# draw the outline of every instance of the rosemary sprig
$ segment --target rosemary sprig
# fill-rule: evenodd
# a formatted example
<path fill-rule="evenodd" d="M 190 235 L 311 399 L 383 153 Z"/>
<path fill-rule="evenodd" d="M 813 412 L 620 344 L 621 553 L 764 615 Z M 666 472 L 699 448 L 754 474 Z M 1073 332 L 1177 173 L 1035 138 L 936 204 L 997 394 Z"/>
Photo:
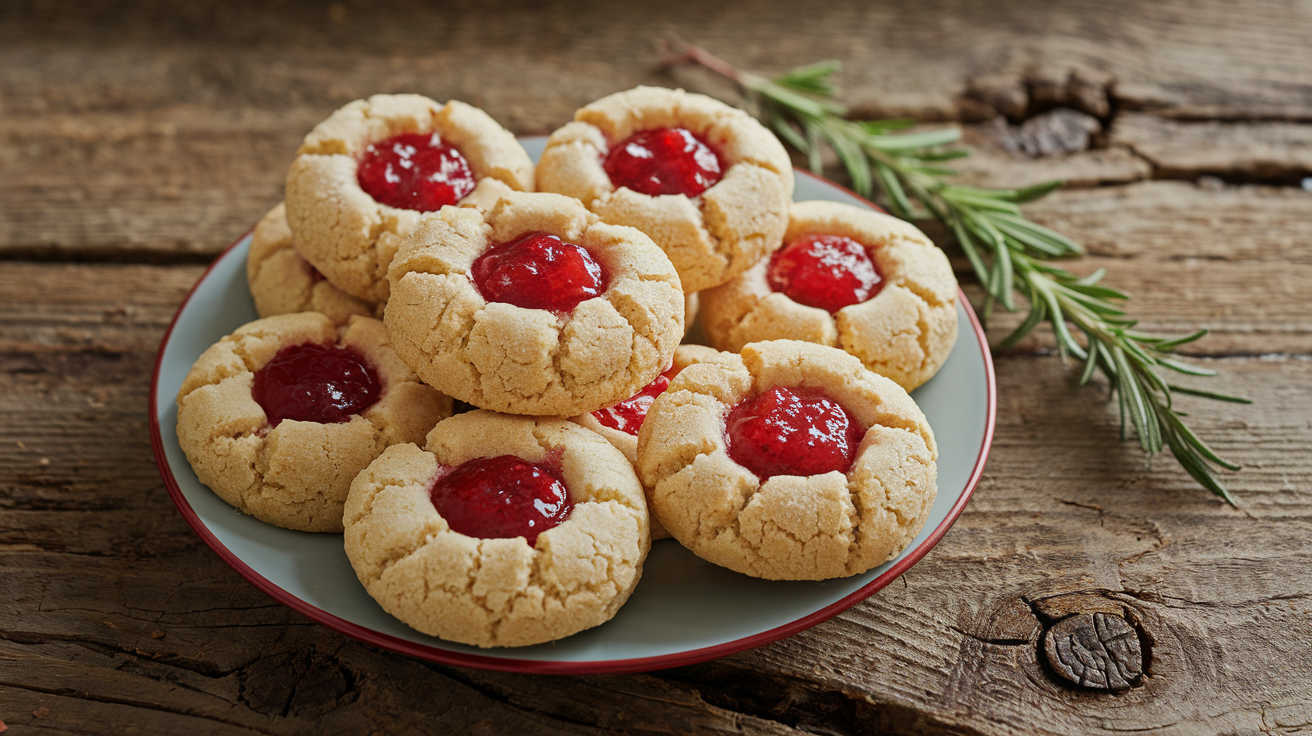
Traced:
<path fill-rule="evenodd" d="M 774 80 L 736 69 L 697 46 L 686 46 L 666 63 L 696 63 L 738 83 L 756 114 L 787 143 L 806 155 L 811 170 L 822 173 L 822 148 L 831 148 L 847 171 L 858 194 L 871 199 L 878 184 L 881 204 L 905 219 L 937 219 L 953 232 L 987 295 L 982 310 L 987 321 L 997 303 L 1010 311 L 1017 310 L 1017 292 L 1028 302 L 1028 317 L 997 349 L 1009 349 L 1044 320 L 1051 324 L 1061 356 L 1082 359 L 1081 386 L 1099 369 L 1107 377 L 1119 401 L 1122 439 L 1133 429 L 1143 450 L 1151 455 L 1167 447 L 1192 478 L 1232 505 L 1236 504 L 1209 463 L 1234 471 L 1240 467 L 1216 455 L 1184 422 L 1184 414 L 1173 407 L 1173 396 L 1179 394 L 1247 404 L 1248 399 L 1168 384 L 1157 371 L 1161 368 L 1199 377 L 1216 373 L 1173 359 L 1174 350 L 1207 334 L 1206 329 L 1184 336 L 1161 336 L 1134 330 L 1136 323 L 1118 306 L 1130 296 L 1100 284 L 1104 269 L 1082 278 L 1045 261 L 1082 255 L 1080 244 L 1024 218 L 1019 206 L 1048 194 L 1063 185 L 1059 180 L 1020 189 L 1005 190 L 961 186 L 947 180 L 958 173 L 943 164 L 968 155 L 968 151 L 943 147 L 960 139 L 959 128 L 901 133 L 915 124 L 909 120 L 854 121 L 846 119 L 847 109 L 835 99 L 836 91 L 830 80 L 840 63 L 828 61 L 797 68 Z"/>

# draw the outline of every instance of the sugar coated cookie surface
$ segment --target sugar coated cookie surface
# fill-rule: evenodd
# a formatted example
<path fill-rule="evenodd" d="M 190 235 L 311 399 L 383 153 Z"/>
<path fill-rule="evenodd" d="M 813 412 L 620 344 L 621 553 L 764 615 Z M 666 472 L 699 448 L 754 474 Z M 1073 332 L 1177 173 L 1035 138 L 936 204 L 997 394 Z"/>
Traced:
<path fill-rule="evenodd" d="M 921 530 L 936 495 L 936 443 L 924 415 L 905 391 L 890 380 L 866 370 L 857 359 L 837 349 L 795 341 L 772 341 L 746 345 L 740 355 L 685 368 L 651 407 L 638 437 L 637 464 L 642 481 L 650 490 L 651 511 L 677 540 L 705 560 L 752 576 L 770 579 L 817 580 L 860 574 L 898 555 Z M 802 476 L 777 472 L 764 479 L 735 459 L 745 443 L 735 419 L 759 397 L 771 397 L 782 391 L 838 407 L 857 430 L 846 467 Z M 770 431 L 769 435 L 787 442 L 812 441 L 807 432 Z M 805 446 L 799 456 L 808 462 L 825 449 Z"/>
<path fill-rule="evenodd" d="M 387 271 L 400 238 L 411 232 L 441 204 L 458 204 L 494 181 L 526 192 L 533 189 L 533 165 L 517 139 L 483 111 L 455 100 L 442 105 L 418 94 L 377 95 L 347 104 L 314 128 L 306 137 L 287 175 L 286 212 L 298 251 L 334 285 L 353 296 L 377 304 L 388 300 Z M 436 186 L 439 190 L 430 197 L 407 197 L 407 187 Z M 399 180 L 412 171 L 421 174 L 415 182 Z M 377 181 L 372 193 L 365 190 Z"/>
<path fill-rule="evenodd" d="M 381 321 L 356 316 L 340 329 L 321 313 L 298 313 L 270 317 L 246 324 L 205 351 L 186 376 L 178 394 L 177 439 L 200 480 L 230 505 L 265 522 L 300 531 L 342 532 L 342 508 L 352 479 L 389 445 L 420 441 L 439 420 L 451 415 L 451 400 L 423 383 L 395 356 Z M 371 395 L 359 411 L 342 410 L 331 422 L 272 417 L 265 406 L 276 412 L 305 410 L 308 394 L 340 391 L 353 377 L 328 377 L 329 384 L 278 386 L 272 364 L 304 356 L 296 350 L 305 347 L 330 361 L 341 356 L 354 365 L 355 378 L 370 383 Z M 325 362 L 312 353 L 308 362 L 291 366 L 292 374 L 306 373 Z"/>
<path fill-rule="evenodd" d="M 670 380 L 687 367 L 696 363 L 721 360 L 734 361 L 736 357 L 702 345 L 683 344 L 675 350 L 672 366 L 637 394 L 615 405 L 572 417 L 572 421 L 601 435 L 623 454 L 629 462 L 636 465 L 637 446 L 639 429 L 651 404 L 669 385 Z M 670 537 L 653 515 L 651 533 L 653 541 Z"/>
<path fill-rule="evenodd" d="M 785 228 L 793 186 L 792 162 L 779 140 L 749 114 L 703 95 L 656 87 L 639 87 L 605 97 L 577 111 L 573 121 L 552 134 L 537 169 L 537 189 L 576 197 L 606 221 L 638 227 L 663 248 L 678 269 L 685 291 L 694 292 L 720 284 L 745 270 L 777 246 Z M 671 151 L 636 137 L 674 131 L 684 136 L 676 154 L 688 153 L 687 169 L 704 162 L 708 175 L 698 172 L 686 193 L 646 193 L 679 190 L 679 185 L 644 187 L 644 181 L 628 182 L 616 160 L 632 147 L 637 161 L 659 158 Z"/>
<path fill-rule="evenodd" d="M 317 312 L 327 315 L 335 324 L 344 325 L 352 315 L 381 316 L 381 312 L 369 303 L 345 293 L 331 284 L 294 249 L 290 229 L 287 223 L 284 204 L 280 204 L 263 217 L 254 230 L 247 260 L 247 279 L 257 312 L 262 317 L 301 312 Z"/>
<path fill-rule="evenodd" d="M 822 201 L 794 203 L 782 250 L 760 262 L 730 282 L 701 293 L 701 321 L 709 341 L 721 350 L 737 351 L 750 342 L 780 339 L 801 340 L 840 348 L 860 359 L 868 368 L 891 379 L 910 392 L 933 376 L 946 360 L 957 337 L 957 282 L 946 255 L 913 225 L 894 217 L 849 205 Z M 831 312 L 820 299 L 833 299 L 831 294 L 818 295 L 817 306 L 801 303 L 780 290 L 780 261 L 790 247 L 816 235 L 843 237 L 864 247 L 875 273 L 874 295 Z M 831 282 L 848 275 L 827 270 L 820 274 Z M 832 252 L 823 254 L 828 269 L 836 258 Z"/>
<path fill-rule="evenodd" d="M 529 415 L 570 416 L 593 411 L 631 396 L 654 379 L 669 363 L 684 330 L 684 297 L 675 268 L 651 239 L 636 229 L 604 223 L 575 200 L 561 195 L 508 192 L 486 213 L 476 208 L 444 208 L 403 241 L 389 273 L 393 291 L 384 316 L 398 354 L 428 383 L 454 397 L 484 409 Z M 522 298 L 554 299 L 566 291 L 578 291 L 572 305 L 521 306 Z M 520 252 L 561 258 L 540 262 L 490 259 Z M 544 277 L 540 271 L 566 264 L 564 277 Z M 555 244 L 540 251 L 511 248 L 540 241 Z"/>
<path fill-rule="evenodd" d="M 565 420 L 511 416 L 476 410 L 439 423 L 429 435 L 424 449 L 408 444 L 391 447 L 354 480 L 346 506 L 345 550 L 361 582 L 385 610 L 418 631 L 452 641 L 483 647 L 522 646 L 559 639 L 608 621 L 627 599 L 640 578 L 649 545 L 647 511 L 641 487 L 628 460 L 601 437 Z M 567 519 L 537 534 L 531 547 L 523 536 L 492 538 L 456 531 L 434 504 L 434 489 L 443 481 L 480 460 L 510 457 L 541 468 L 566 486 L 573 507 Z"/>

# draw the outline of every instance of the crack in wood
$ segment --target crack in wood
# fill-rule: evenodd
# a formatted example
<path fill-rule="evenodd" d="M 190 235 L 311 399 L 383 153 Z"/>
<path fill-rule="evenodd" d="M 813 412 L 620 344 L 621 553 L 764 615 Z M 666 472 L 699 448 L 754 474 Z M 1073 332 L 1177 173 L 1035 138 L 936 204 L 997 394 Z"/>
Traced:
<path fill-rule="evenodd" d="M 1032 639 L 1024 638 L 1010 638 L 1006 637 L 996 638 L 992 638 L 978 635 L 965 630 L 957 626 L 950 626 L 949 628 L 968 638 L 984 644 L 1000 646 L 1026 646 L 1035 644 Z"/>
<path fill-rule="evenodd" d="M 22 683 L 10 682 L 0 679 L 0 686 L 10 687 L 25 691 L 100 703 L 118 705 L 160 712 L 174 715 L 201 719 L 270 736 L 280 736 L 279 732 L 262 729 L 250 724 L 187 710 L 172 709 L 156 703 L 94 694 L 67 688 L 45 688 Z"/>
<path fill-rule="evenodd" d="M 764 672 L 739 666 L 731 661 L 720 660 L 704 664 L 663 671 L 657 675 L 661 679 L 690 687 L 707 703 L 728 712 L 744 714 L 804 732 L 854 736 L 872 733 L 927 733 L 962 736 L 980 736 L 989 731 L 980 730 L 894 702 L 877 702 L 861 692 L 841 687 L 827 687 L 776 672 Z"/>
<path fill-rule="evenodd" d="M 1053 497 L 1055 501 L 1064 505 L 1068 505 L 1092 510 L 1103 513 L 1103 508 L 1096 504 Z"/>
<path fill-rule="evenodd" d="M 84 248 L 21 243 L 7 244 L 0 250 L 0 262 L 35 262 L 154 265 L 208 265 L 228 243 L 209 245 L 203 250 L 163 250 L 156 248 L 144 248 L 134 243 L 116 243 L 112 242 Z"/>
<path fill-rule="evenodd" d="M 1192 181 L 1204 187 L 1213 186 L 1217 188 L 1224 186 L 1264 186 L 1297 190 L 1306 188 L 1303 183 L 1312 172 L 1301 169 L 1279 174 L 1250 174 L 1209 167 L 1179 170 L 1168 167 L 1136 150 L 1132 146 L 1128 146 L 1135 155 L 1148 162 L 1152 168 L 1152 174 L 1149 178 L 1154 181 Z"/>
<path fill-rule="evenodd" d="M 484 678 L 478 677 L 472 672 L 466 674 L 463 670 L 430 663 L 425 663 L 428 668 L 441 675 L 465 686 L 491 700 L 528 716 L 552 722 L 592 728 L 598 728 L 596 721 L 589 721 L 543 710 L 521 702 L 515 702 L 513 698 L 517 693 L 511 688 L 498 686 Z"/>
<path fill-rule="evenodd" d="M 358 699 L 360 693 L 356 675 L 335 656 L 316 651 L 304 652 L 282 652 L 260 658 L 238 669 L 239 686 L 237 700 L 252 710 L 270 716 L 286 718 L 294 713 L 299 718 L 318 719 L 335 709 Z"/>

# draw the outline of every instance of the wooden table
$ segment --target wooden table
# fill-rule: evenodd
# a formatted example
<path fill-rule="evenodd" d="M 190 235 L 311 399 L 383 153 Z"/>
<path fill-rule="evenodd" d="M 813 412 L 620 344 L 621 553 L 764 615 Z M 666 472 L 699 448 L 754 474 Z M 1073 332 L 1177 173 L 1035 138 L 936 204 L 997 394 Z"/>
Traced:
<path fill-rule="evenodd" d="M 0 719 L 15 733 L 873 733 L 1305 733 L 1312 729 L 1312 326 L 1312 192 L 1312 5 L 1306 2 L 1197 3 L 1103 0 L 1061 10 L 1036 0 L 995 3 L 836 3 L 805 13 L 794 3 L 707 4 L 678 0 L 637 12 L 621 4 L 472 3 L 443 11 L 403 5 L 372 13 L 359 4 L 213 3 L 85 8 L 11 1 L 0 9 Z M 1224 477 L 1240 505 L 1231 509 L 1195 485 L 1168 456 L 1146 460 L 1135 444 L 1120 442 L 1105 382 L 1082 390 L 1042 336 L 996 359 L 1000 398 L 993 454 L 972 503 L 941 544 L 899 581 L 831 621 L 772 645 L 701 665 L 634 676 L 554 677 L 502 674 L 427 664 L 362 645 L 277 606 L 227 567 L 191 533 L 165 493 L 148 441 L 146 407 L 150 371 L 164 326 L 206 262 L 280 200 L 285 170 L 302 135 L 340 104 L 371 93 L 411 91 L 478 104 L 519 134 L 548 133 L 588 100 L 641 83 L 680 85 L 735 101 L 732 90 L 698 70 L 659 71 L 656 40 L 671 31 L 741 66 L 770 73 L 831 56 L 844 61 L 844 95 L 857 114 L 967 123 L 973 179 L 994 185 L 1066 177 L 1074 186 L 1030 207 L 1030 215 L 1089 246 L 1077 271 L 1106 267 L 1108 283 L 1135 295 L 1130 309 L 1153 331 L 1213 330 L 1187 353 L 1221 375 L 1195 384 L 1252 397 L 1252 407 L 1185 400 L 1199 434 L 1246 469 Z M 1043 656 L 1044 629 L 1070 614 L 1097 612 L 1132 623 L 1143 646 L 1147 675 L 1119 694 L 1078 687 L 1058 677 Z M 1067 152 L 1032 158 L 1011 148 L 1042 149 L 1055 106 L 1079 110 L 1094 134 L 1056 136 Z M 1013 321 L 1000 317 L 990 333 L 996 340 Z"/>

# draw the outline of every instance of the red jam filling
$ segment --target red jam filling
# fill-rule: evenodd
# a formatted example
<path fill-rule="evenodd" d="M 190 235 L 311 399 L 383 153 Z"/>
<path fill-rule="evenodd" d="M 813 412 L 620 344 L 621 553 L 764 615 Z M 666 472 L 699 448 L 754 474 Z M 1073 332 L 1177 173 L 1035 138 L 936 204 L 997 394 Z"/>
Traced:
<path fill-rule="evenodd" d="M 427 134 L 412 133 L 399 135 L 367 146 L 360 158 L 357 175 L 360 187 L 378 202 L 394 207 L 425 212 L 438 210 L 445 205 L 453 205 L 475 189 L 476 180 L 465 158 L 457 149 L 443 142 L 437 133 Z"/>
<path fill-rule="evenodd" d="M 252 391 L 254 400 L 264 409 L 270 425 L 276 426 L 285 419 L 329 424 L 346 422 L 378 401 L 381 393 L 381 383 L 375 371 L 363 357 L 350 348 L 328 347 L 308 343 L 282 348 L 269 363 L 255 373 Z"/>
<path fill-rule="evenodd" d="M 606 270 L 585 247 L 563 241 L 558 236 L 532 231 L 509 243 L 494 245 L 475 260 L 471 269 L 472 280 L 485 299 L 532 309 L 544 309 L 559 313 L 570 313 L 580 302 L 601 295 L 610 283 Z"/>
<path fill-rule="evenodd" d="M 772 256 L 767 271 L 767 281 L 772 290 L 783 293 L 796 302 L 835 313 L 844 307 L 865 301 L 879 293 L 883 285 L 881 276 L 864 246 L 856 241 L 843 236 L 831 235 L 809 235 L 790 242 Z"/>
<path fill-rule="evenodd" d="M 777 475 L 809 476 L 834 471 L 847 472 L 851 466 L 864 431 L 854 417 L 840 404 L 817 391 L 776 387 L 758 396 L 741 402 L 730 411 L 726 424 L 729 457 L 764 480 Z"/>
<path fill-rule="evenodd" d="M 637 435 L 650 407 L 658 396 L 667 389 L 672 378 L 678 373 L 673 367 L 663 373 L 636 394 L 609 407 L 591 413 L 603 426 L 624 432 L 633 436 Z"/>
<path fill-rule="evenodd" d="M 558 525 L 569 518 L 574 506 L 567 489 L 555 470 L 545 465 L 530 463 L 510 454 L 496 457 L 471 460 L 456 467 L 435 482 L 430 492 L 431 502 L 453 531 L 477 538 L 505 538 L 524 537 L 530 546 L 535 546 L 538 535 Z"/>
<path fill-rule="evenodd" d="M 705 142 L 686 129 L 677 127 L 651 129 L 638 132 L 611 149 L 604 162 L 604 168 L 615 187 L 626 187 L 636 192 L 653 196 L 680 194 L 691 197 L 699 195 L 722 178 L 725 167 L 718 153 Z"/>

